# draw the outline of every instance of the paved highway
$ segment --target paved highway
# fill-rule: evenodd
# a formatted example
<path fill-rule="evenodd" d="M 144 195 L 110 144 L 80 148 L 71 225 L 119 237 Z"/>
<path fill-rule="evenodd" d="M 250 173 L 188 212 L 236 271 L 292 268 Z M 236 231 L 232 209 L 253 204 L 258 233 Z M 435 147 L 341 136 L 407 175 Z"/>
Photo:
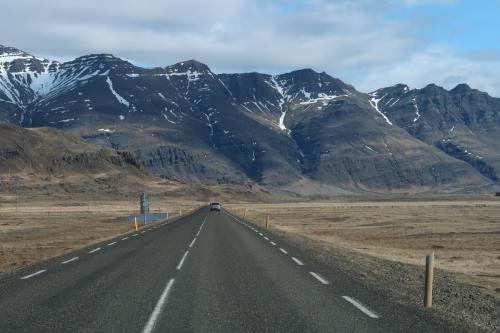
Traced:
<path fill-rule="evenodd" d="M 0 282 L 0 332 L 302 332 L 462 332 L 460 328 L 436 319 L 427 311 L 391 303 L 380 291 L 370 289 L 335 268 L 317 262 L 314 257 L 300 251 L 277 236 L 225 212 L 210 212 L 204 207 L 178 220 L 125 235 L 37 265 L 2 278 Z"/>

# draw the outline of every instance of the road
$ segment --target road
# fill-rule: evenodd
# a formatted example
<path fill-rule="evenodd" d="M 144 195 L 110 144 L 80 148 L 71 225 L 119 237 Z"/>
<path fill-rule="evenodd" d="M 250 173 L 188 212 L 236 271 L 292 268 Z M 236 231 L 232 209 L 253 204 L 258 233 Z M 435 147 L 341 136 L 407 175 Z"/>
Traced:
<path fill-rule="evenodd" d="M 461 328 L 435 319 L 428 311 L 393 303 L 377 290 L 372 290 L 336 268 L 320 263 L 311 254 L 303 253 L 277 236 L 225 212 L 209 212 L 207 208 L 202 208 L 176 221 L 155 226 L 119 237 L 25 269 L 0 279 L 0 332 L 443 332 L 462 332 Z"/>

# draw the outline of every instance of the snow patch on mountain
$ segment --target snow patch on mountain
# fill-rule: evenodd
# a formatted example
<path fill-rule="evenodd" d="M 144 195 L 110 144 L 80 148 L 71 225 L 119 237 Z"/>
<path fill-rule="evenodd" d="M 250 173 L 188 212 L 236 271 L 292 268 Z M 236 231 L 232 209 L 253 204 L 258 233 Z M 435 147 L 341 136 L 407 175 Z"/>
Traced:
<path fill-rule="evenodd" d="M 344 97 L 348 97 L 348 95 L 347 94 L 343 95 L 328 95 L 324 93 L 318 93 L 318 97 L 316 98 L 310 98 L 307 100 L 299 103 L 303 105 L 314 104 L 320 102 L 326 102 L 340 98 Z"/>
<path fill-rule="evenodd" d="M 110 78 L 108 76 L 106 80 L 106 81 L 108 85 L 111 92 L 119 102 L 127 107 L 130 107 L 130 103 L 116 92 L 114 89 L 113 84 Z"/>
<path fill-rule="evenodd" d="M 278 126 L 281 130 L 286 131 L 287 131 L 289 135 L 291 131 L 287 129 L 284 123 L 287 111 L 284 107 L 284 105 L 288 97 L 285 93 L 285 91 L 283 87 L 277 82 L 275 77 L 273 75 L 270 80 L 272 84 L 271 85 L 278 93 L 281 97 L 279 101 L 279 108 L 281 112 L 281 117 L 280 115 Z"/>
<path fill-rule="evenodd" d="M 412 103 L 414 107 L 416 113 L 416 117 L 413 120 L 414 125 L 419 119 L 420 119 L 421 115 L 419 112 L 419 108 L 417 102 L 416 103 L 416 98 L 415 96 L 412 100 Z"/>
<path fill-rule="evenodd" d="M 387 95 L 382 96 L 384 97 L 378 98 L 377 98 L 378 93 L 377 92 L 373 92 L 375 93 L 370 94 L 371 98 L 369 101 L 370 105 L 381 115 L 386 122 L 387 124 L 392 125 L 394 125 L 393 124 L 385 114 L 380 110 L 378 105 L 380 101 L 384 99 Z"/>

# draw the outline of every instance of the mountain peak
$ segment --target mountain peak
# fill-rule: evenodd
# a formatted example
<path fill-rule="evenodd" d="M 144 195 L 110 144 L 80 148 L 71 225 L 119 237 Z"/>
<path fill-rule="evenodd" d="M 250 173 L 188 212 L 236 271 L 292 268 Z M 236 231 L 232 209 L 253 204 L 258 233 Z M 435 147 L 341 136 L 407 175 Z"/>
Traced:
<path fill-rule="evenodd" d="M 166 69 L 170 72 L 184 72 L 188 71 L 195 72 L 201 72 L 206 73 L 211 72 L 209 66 L 199 61 L 192 59 L 184 61 L 182 61 L 170 66 L 167 66 Z"/>
<path fill-rule="evenodd" d="M 436 92 L 440 92 L 447 91 L 444 88 L 433 83 L 429 84 L 420 90 L 423 90 L 421 91 Z"/>
<path fill-rule="evenodd" d="M 100 61 L 119 60 L 123 60 L 121 59 L 116 57 L 111 54 L 106 54 L 102 53 L 104 54 L 92 54 L 81 56 L 73 60 L 73 62 L 81 62 L 96 61 Z"/>
<path fill-rule="evenodd" d="M 465 83 L 460 83 L 462 84 L 459 84 L 454 88 L 450 91 L 452 92 L 457 93 L 464 93 L 472 90 L 470 86 L 469 85 Z"/>
<path fill-rule="evenodd" d="M 0 44 L 0 56 L 7 55 L 28 55 L 27 53 L 16 48 L 12 47 L 5 46 Z"/>

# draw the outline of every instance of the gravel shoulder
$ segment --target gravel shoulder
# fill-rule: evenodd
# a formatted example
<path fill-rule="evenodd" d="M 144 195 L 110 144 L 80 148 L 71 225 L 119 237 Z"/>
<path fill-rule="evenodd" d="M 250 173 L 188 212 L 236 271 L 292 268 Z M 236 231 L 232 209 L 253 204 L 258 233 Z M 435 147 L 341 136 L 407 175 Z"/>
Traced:
<path fill-rule="evenodd" d="M 289 241 L 302 250 L 325 264 L 334 266 L 360 281 L 369 287 L 383 291 L 392 301 L 402 304 L 421 308 L 423 303 L 424 268 L 417 266 L 383 259 L 343 248 L 338 248 L 331 244 L 302 236 L 274 230 L 272 232 Z M 432 316 L 455 322 L 473 332 L 500 332 L 500 300 L 488 294 L 482 292 L 479 288 L 458 282 L 452 274 L 435 268 L 434 278 L 433 308 L 429 310 Z"/>

